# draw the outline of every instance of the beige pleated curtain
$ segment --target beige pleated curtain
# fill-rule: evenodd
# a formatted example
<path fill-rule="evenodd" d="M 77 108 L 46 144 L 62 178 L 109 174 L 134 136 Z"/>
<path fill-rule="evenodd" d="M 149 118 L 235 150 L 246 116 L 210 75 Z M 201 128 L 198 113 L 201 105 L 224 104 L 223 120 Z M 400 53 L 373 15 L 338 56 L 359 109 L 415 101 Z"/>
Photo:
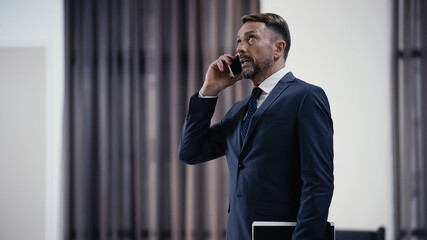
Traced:
<path fill-rule="evenodd" d="M 187 166 L 177 160 L 177 151 L 182 126 L 186 113 L 190 96 L 198 91 L 204 81 L 204 74 L 209 64 L 222 54 L 235 52 L 235 40 L 242 15 L 259 11 L 259 2 L 255 0 L 188 1 L 170 0 L 65 0 L 65 43 L 66 67 L 64 129 L 64 215 L 64 239 L 224 239 L 228 201 L 228 172 L 225 157 L 199 166 Z M 235 101 L 248 95 L 251 87 L 250 82 L 240 82 L 220 95 L 214 120 L 218 121 Z"/>

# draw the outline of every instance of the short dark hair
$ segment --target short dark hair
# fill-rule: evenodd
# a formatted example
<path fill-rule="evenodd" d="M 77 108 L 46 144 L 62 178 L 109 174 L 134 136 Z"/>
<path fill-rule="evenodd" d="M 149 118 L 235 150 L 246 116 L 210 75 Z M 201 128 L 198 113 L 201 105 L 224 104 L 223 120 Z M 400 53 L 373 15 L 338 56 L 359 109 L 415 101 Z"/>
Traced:
<path fill-rule="evenodd" d="M 252 14 L 246 15 L 241 18 L 242 24 L 253 21 L 254 22 L 261 22 L 265 23 L 266 27 L 270 28 L 280 35 L 286 43 L 284 57 L 286 61 L 291 44 L 291 41 L 289 29 L 287 22 L 280 16 L 276 14 L 272 13 L 258 13 L 256 14 Z M 275 41 L 278 39 L 276 38 L 271 41 Z"/>

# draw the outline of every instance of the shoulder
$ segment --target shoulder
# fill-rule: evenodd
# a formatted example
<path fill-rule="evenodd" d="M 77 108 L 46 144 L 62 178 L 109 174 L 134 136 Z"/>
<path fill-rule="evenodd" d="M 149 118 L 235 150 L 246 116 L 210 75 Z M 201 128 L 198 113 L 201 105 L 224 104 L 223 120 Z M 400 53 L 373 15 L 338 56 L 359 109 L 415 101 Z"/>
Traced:
<path fill-rule="evenodd" d="M 319 86 L 309 83 L 297 78 L 296 77 L 292 83 L 292 88 L 300 94 L 304 95 L 304 99 L 306 97 L 315 96 L 323 98 L 327 98 L 325 91 Z"/>
<path fill-rule="evenodd" d="M 295 78 L 292 82 L 290 87 L 290 91 L 296 100 L 295 104 L 299 105 L 299 109 L 304 108 L 310 107 L 315 107 L 315 106 L 323 108 L 325 111 L 329 112 L 330 110 L 329 101 L 325 92 L 322 88 L 316 85 L 309 83 L 298 78 Z"/>
<path fill-rule="evenodd" d="M 293 82 L 292 81 L 292 85 L 294 85 L 303 90 L 310 91 L 323 91 L 323 89 L 319 86 L 312 84 L 298 78 L 295 78 Z"/>
<path fill-rule="evenodd" d="M 302 94 L 301 101 L 299 105 L 299 112 L 300 114 L 305 112 L 309 115 L 313 115 L 317 112 L 322 113 L 330 118 L 330 106 L 329 101 L 325 92 L 321 87 L 305 82 L 299 79 L 296 79 L 296 84 L 300 90 L 300 94 Z"/>

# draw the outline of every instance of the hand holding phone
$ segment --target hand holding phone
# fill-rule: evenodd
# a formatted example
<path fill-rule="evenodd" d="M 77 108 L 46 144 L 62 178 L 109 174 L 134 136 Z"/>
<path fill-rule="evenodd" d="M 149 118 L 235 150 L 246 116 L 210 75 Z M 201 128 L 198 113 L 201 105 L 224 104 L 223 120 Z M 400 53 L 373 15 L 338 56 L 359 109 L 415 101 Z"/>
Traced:
<path fill-rule="evenodd" d="M 239 57 L 237 55 L 225 54 L 219 57 L 218 59 L 211 63 L 207 72 L 206 71 L 205 79 L 204 83 L 199 93 L 203 96 L 218 96 L 219 92 L 228 87 L 234 84 L 238 81 L 242 79 L 242 77 L 240 74 L 242 70 Z"/>
<path fill-rule="evenodd" d="M 229 69 L 230 73 L 230 76 L 233 77 L 237 76 L 238 74 L 242 72 L 242 68 L 240 62 L 240 60 L 238 55 L 236 55 L 236 58 L 231 60 L 232 64 L 231 65 L 227 65 Z"/>

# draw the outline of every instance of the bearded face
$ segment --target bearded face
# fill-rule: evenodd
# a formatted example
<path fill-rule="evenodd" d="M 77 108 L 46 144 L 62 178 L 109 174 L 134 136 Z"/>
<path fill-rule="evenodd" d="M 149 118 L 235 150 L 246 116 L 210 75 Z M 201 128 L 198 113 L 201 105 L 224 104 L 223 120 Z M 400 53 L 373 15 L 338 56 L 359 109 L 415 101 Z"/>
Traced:
<path fill-rule="evenodd" d="M 251 62 L 251 64 L 247 64 L 248 66 L 247 68 L 243 68 L 242 74 L 243 78 L 247 79 L 251 79 L 255 77 L 258 73 L 263 72 L 268 69 L 272 66 L 273 62 L 271 54 L 271 50 L 270 52 L 270 56 L 265 59 L 254 59 L 248 56 L 245 56 L 244 59 L 253 59 L 246 62 Z"/>
<path fill-rule="evenodd" d="M 271 68 L 274 63 L 273 49 L 271 41 L 272 37 L 271 30 L 267 29 L 264 23 L 258 22 L 248 22 L 243 25 L 239 31 L 237 41 L 237 46 L 236 51 L 239 55 L 240 61 L 242 68 L 242 74 L 243 78 L 253 80 L 255 76 L 263 74 Z"/>

